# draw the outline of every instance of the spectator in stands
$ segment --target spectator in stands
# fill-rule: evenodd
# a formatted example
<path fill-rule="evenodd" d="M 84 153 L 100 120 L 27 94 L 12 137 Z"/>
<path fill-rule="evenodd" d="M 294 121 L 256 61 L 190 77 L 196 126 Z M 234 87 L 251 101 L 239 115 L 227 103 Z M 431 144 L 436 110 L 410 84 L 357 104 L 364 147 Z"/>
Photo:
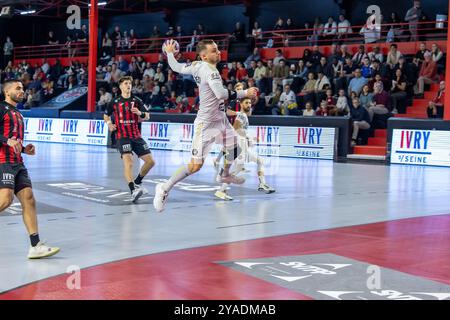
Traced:
<path fill-rule="evenodd" d="M 278 106 L 282 92 L 281 88 L 277 88 L 274 92 L 269 95 L 265 96 L 265 100 L 266 104 L 265 103 L 266 109 L 265 114 L 275 115 L 278 114 L 279 107 Z"/>
<path fill-rule="evenodd" d="M 112 35 L 112 39 L 116 48 L 120 48 L 122 39 L 122 34 L 118 25 L 116 25 L 114 29 L 114 31 Z"/>
<path fill-rule="evenodd" d="M 39 91 L 36 88 L 26 89 L 26 102 L 24 103 L 24 107 L 27 109 L 34 108 L 32 107 L 36 107 L 40 104 L 41 100 L 41 96 Z"/>
<path fill-rule="evenodd" d="M 165 73 L 168 67 L 168 63 L 167 62 L 164 58 L 163 54 L 161 52 L 158 57 L 158 60 L 156 64 L 156 67 L 160 67 L 162 72 Z"/>
<path fill-rule="evenodd" d="M 350 33 L 351 34 L 353 32 L 351 26 L 350 22 L 347 20 L 343 14 L 340 14 L 339 16 L 338 31 L 338 39 L 346 39 Z"/>
<path fill-rule="evenodd" d="M 263 60 L 259 60 L 258 59 L 257 64 L 253 77 L 253 79 L 256 81 L 256 85 L 261 93 L 265 92 L 266 90 L 264 89 L 266 89 L 263 83 L 264 82 L 263 80 L 265 77 L 267 70 L 262 61 Z"/>
<path fill-rule="evenodd" d="M 319 105 L 322 100 L 323 100 L 326 90 L 331 87 L 331 85 L 328 78 L 323 72 L 319 72 L 317 81 L 315 83 L 314 89 L 316 105 Z"/>
<path fill-rule="evenodd" d="M 311 69 L 313 68 L 312 59 L 312 53 L 310 49 L 306 48 L 305 50 L 304 48 L 303 57 L 301 59 L 303 60 L 307 68 Z"/>
<path fill-rule="evenodd" d="M 261 59 L 260 52 L 259 54 L 259 49 L 255 47 L 253 50 L 253 53 L 247 57 L 244 63 L 244 66 L 247 68 L 251 67 L 250 66 L 250 62 L 254 60 L 255 61 L 257 61 Z"/>
<path fill-rule="evenodd" d="M 316 17 L 314 23 L 313 27 L 313 31 L 311 39 L 311 44 L 312 46 L 316 46 L 322 38 L 323 30 L 323 25 L 319 17 Z"/>
<path fill-rule="evenodd" d="M 357 54 L 356 52 L 352 59 L 353 61 L 358 67 L 362 65 L 364 59 L 367 58 L 367 54 L 366 54 L 364 45 L 360 45 Z"/>
<path fill-rule="evenodd" d="M 368 57 L 366 57 L 363 59 L 363 63 L 361 68 L 361 72 L 363 77 L 369 79 L 373 78 L 375 74 L 375 72 L 370 64 L 370 61 Z"/>
<path fill-rule="evenodd" d="M 277 31 L 281 31 L 285 30 L 284 20 L 280 17 L 279 17 L 276 22 L 274 27 L 271 29 L 275 32 L 272 32 L 272 34 L 274 37 L 274 39 L 272 39 L 273 42 L 282 44 L 284 39 L 284 33 L 282 32 L 276 32 Z"/>
<path fill-rule="evenodd" d="M 308 80 L 301 91 L 300 95 L 304 97 L 303 100 L 306 101 L 312 101 L 314 97 L 314 95 L 317 79 L 316 81 L 315 76 L 313 72 L 309 72 L 308 75 Z"/>
<path fill-rule="evenodd" d="M 303 111 L 303 116 L 314 116 L 316 115 L 315 110 L 314 110 L 311 102 L 307 102 L 305 105 L 305 109 Z"/>
<path fill-rule="evenodd" d="M 443 118 L 444 105 L 445 101 L 445 81 L 441 81 L 439 90 L 435 98 L 431 101 L 430 101 L 428 106 L 427 111 L 428 118 Z"/>
<path fill-rule="evenodd" d="M 55 64 L 50 68 L 50 72 L 49 76 L 52 81 L 57 81 L 64 71 L 64 68 L 61 63 L 60 59 L 57 58 Z"/>
<path fill-rule="evenodd" d="M 439 71 L 444 70 L 445 64 L 444 55 L 443 57 L 443 52 L 438 46 L 435 42 L 434 44 L 433 42 L 431 52 L 432 56 L 432 60 L 437 64 L 438 70 Z"/>
<path fill-rule="evenodd" d="M 113 99 L 118 98 L 120 95 L 120 91 L 118 85 L 119 84 L 114 84 L 112 87 L 112 93 L 111 91 L 112 97 Z"/>
<path fill-rule="evenodd" d="M 50 45 L 55 45 L 59 44 L 59 42 L 56 38 L 53 31 L 51 29 L 48 34 L 47 44 Z"/>
<path fill-rule="evenodd" d="M 156 72 L 154 78 L 154 80 L 158 82 L 159 84 L 159 86 L 163 86 L 163 85 L 165 82 L 165 76 L 163 72 L 161 67 L 157 67 Z"/>
<path fill-rule="evenodd" d="M 135 78 L 133 81 L 132 94 L 137 96 L 142 99 L 143 99 L 144 89 L 143 85 L 139 79 Z"/>
<path fill-rule="evenodd" d="M 82 25 L 80 30 L 76 33 L 77 37 L 77 42 L 87 43 L 88 41 L 88 33 L 86 25 Z"/>
<path fill-rule="evenodd" d="M 417 41 L 418 39 L 417 35 L 418 23 L 421 19 L 423 15 L 420 1 L 416 0 L 414 0 L 414 4 L 412 8 L 408 10 L 405 17 L 405 21 L 409 23 L 409 30 L 411 35 L 410 40 L 411 41 Z"/>
<path fill-rule="evenodd" d="M 13 53 L 14 45 L 9 36 L 7 36 L 6 39 L 6 41 L 3 46 L 3 53 L 4 55 L 3 66 L 7 66 L 9 62 L 13 60 Z"/>
<path fill-rule="evenodd" d="M 316 110 L 316 116 L 330 116 L 329 111 L 327 103 L 324 99 L 323 101 L 321 101 L 319 106 Z"/>
<path fill-rule="evenodd" d="M 391 99 L 389 93 L 385 91 L 382 85 L 378 83 L 379 84 L 375 84 L 374 89 L 374 101 L 372 105 L 369 105 L 368 111 L 370 118 L 370 122 L 372 122 L 374 114 L 378 114 L 383 115 L 388 114 L 390 111 L 391 103 Z"/>
<path fill-rule="evenodd" d="M 385 26 L 383 30 L 387 29 L 386 42 L 393 42 L 398 41 L 403 32 L 403 27 L 399 24 L 403 22 L 398 16 L 396 12 L 392 12 L 389 21 L 389 25 Z"/>
<path fill-rule="evenodd" d="M 369 109 L 370 106 L 373 105 L 374 99 L 374 95 L 371 91 L 370 93 L 370 88 L 368 84 L 367 84 L 365 85 L 364 85 L 359 97 L 362 107 Z"/>
<path fill-rule="evenodd" d="M 327 23 L 324 25 L 323 34 L 324 39 L 328 40 L 330 41 L 323 43 L 326 44 L 331 44 L 334 39 L 336 38 L 337 34 L 337 25 L 333 18 L 333 17 L 330 16 L 328 19 Z"/>
<path fill-rule="evenodd" d="M 344 89 L 340 89 L 338 98 L 336 102 L 336 110 L 333 110 L 333 115 L 338 116 L 344 116 L 348 114 L 350 109 L 349 108 L 348 98 L 347 97 Z"/>
<path fill-rule="evenodd" d="M 113 50 L 112 51 L 113 44 L 108 32 L 106 32 L 102 40 L 102 53 L 107 56 L 111 57 Z"/>
<path fill-rule="evenodd" d="M 328 64 L 332 64 L 333 60 L 335 59 L 339 60 L 339 48 L 337 44 L 333 43 L 332 45 L 331 43 L 330 54 L 327 58 L 327 62 Z"/>
<path fill-rule="evenodd" d="M 321 53 L 318 45 L 314 45 L 313 48 L 311 55 L 311 62 L 314 67 L 315 67 L 320 64 L 320 61 L 323 56 L 322 53 Z"/>
<path fill-rule="evenodd" d="M 69 59 L 70 58 L 73 58 L 75 55 L 77 50 L 76 49 L 73 43 L 73 40 L 71 36 L 69 34 L 66 38 L 66 41 L 64 46 L 67 50 Z"/>
<path fill-rule="evenodd" d="M 291 17 L 286 20 L 286 24 L 284 28 L 285 28 L 286 32 L 284 32 L 283 37 L 283 45 L 286 47 L 290 45 L 290 44 L 289 40 L 293 38 L 293 33 L 288 31 L 295 30 L 296 27 Z"/>
<path fill-rule="evenodd" d="M 236 80 L 240 82 L 248 79 L 248 75 L 247 71 L 244 66 L 243 63 L 239 62 L 237 62 Z"/>
<path fill-rule="evenodd" d="M 174 37 L 175 35 L 175 31 L 173 26 L 169 26 L 168 30 L 165 35 L 168 38 Z"/>
<path fill-rule="evenodd" d="M 419 49 L 415 55 L 413 59 L 413 63 L 420 67 L 422 63 L 424 60 L 424 54 L 429 51 L 426 47 L 426 43 L 422 42 L 421 42 L 419 46 Z"/>
<path fill-rule="evenodd" d="M 368 59 L 369 57 L 370 62 L 372 62 L 376 60 L 378 60 L 379 63 L 383 63 L 384 59 L 384 57 L 379 46 L 375 46 L 371 52 L 367 53 Z"/>
<path fill-rule="evenodd" d="M 118 83 L 119 79 L 123 76 L 123 73 L 118 68 L 116 63 L 113 63 L 111 67 L 111 81 L 114 83 Z"/>
<path fill-rule="evenodd" d="M 67 90 L 70 90 L 76 87 L 77 86 L 77 82 L 75 81 L 77 81 L 75 75 L 72 75 L 68 77 Z"/>
<path fill-rule="evenodd" d="M 246 36 L 245 30 L 240 22 L 236 22 L 235 29 L 230 35 L 230 40 L 234 42 L 242 43 L 245 42 Z"/>
<path fill-rule="evenodd" d="M 259 41 L 259 44 L 262 40 L 263 39 L 262 30 L 258 22 L 256 21 L 255 21 L 252 29 L 252 33 L 247 35 L 247 37 L 251 39 L 253 48 L 257 47 Z M 260 45 L 262 45 L 261 43 Z"/>
<path fill-rule="evenodd" d="M 350 107 L 350 112 L 351 118 L 353 122 L 353 129 L 351 145 L 352 147 L 356 146 L 359 132 L 360 129 L 366 130 L 370 128 L 370 118 L 369 114 L 367 110 L 361 106 L 360 101 L 358 97 L 354 97 L 352 100 L 352 104 Z"/>
<path fill-rule="evenodd" d="M 50 70 L 50 66 L 46 58 L 44 58 L 42 62 L 42 64 L 41 69 L 44 74 L 44 75 L 48 75 L 48 74 Z"/>
<path fill-rule="evenodd" d="M 436 63 L 432 60 L 431 53 L 428 52 L 424 54 L 424 62 L 423 62 L 419 73 L 419 77 L 416 84 L 414 88 L 414 92 L 417 97 L 422 97 L 424 92 L 424 84 L 432 84 L 436 82 L 438 77 L 437 74 L 437 67 Z"/>
<path fill-rule="evenodd" d="M 107 90 L 103 87 L 102 87 L 100 88 L 99 89 L 99 100 L 97 104 L 97 111 L 104 111 L 108 103 L 110 103 L 112 100 L 112 94 L 106 91 Z"/>
<path fill-rule="evenodd" d="M 249 79 L 254 78 L 254 74 L 256 70 L 257 64 L 256 66 L 256 61 L 254 60 L 253 59 L 250 63 L 249 69 L 248 67 L 247 70 L 248 77 Z"/>
<path fill-rule="evenodd" d="M 120 71 L 124 74 L 126 74 L 129 70 L 129 63 L 121 56 L 118 57 L 118 62 L 117 66 Z"/>
<path fill-rule="evenodd" d="M 129 43 L 128 47 L 129 49 L 134 48 L 137 42 L 137 35 L 135 33 L 134 29 L 130 29 L 129 36 Z"/>
<path fill-rule="evenodd" d="M 274 66 L 277 66 L 280 62 L 282 60 L 286 60 L 281 49 L 276 49 L 275 54 L 275 59 L 274 57 L 273 62 Z"/>
<path fill-rule="evenodd" d="M 196 28 L 195 30 L 194 28 L 190 43 L 186 46 L 186 51 L 191 53 L 197 44 L 199 40 L 199 36 L 198 36 Z"/>
<path fill-rule="evenodd" d="M 277 114 L 286 115 L 292 114 L 296 115 L 298 106 L 296 101 L 296 97 L 294 92 L 291 89 L 289 85 L 285 85 L 284 90 L 280 97 L 278 105 L 279 109 L 278 111 L 273 109 L 272 112 L 275 116 Z"/>
<path fill-rule="evenodd" d="M 395 76 L 392 82 L 391 90 L 390 92 L 392 108 L 392 113 L 396 114 L 397 112 L 402 114 L 406 113 L 407 96 L 407 78 L 399 67 L 395 72 Z"/>
<path fill-rule="evenodd" d="M 320 73 L 325 74 L 328 79 L 332 79 L 333 77 L 333 70 L 331 66 L 327 62 L 327 58 L 323 56 L 322 56 L 320 60 L 320 63 L 316 66 L 315 71 L 316 74 Z"/>
<path fill-rule="evenodd" d="M 387 56 L 386 64 L 388 65 L 391 70 L 395 68 L 394 67 L 398 62 L 402 54 L 399 50 L 398 52 L 398 48 L 397 44 L 393 44 L 390 46 L 390 50 Z"/>
<path fill-rule="evenodd" d="M 155 75 L 155 71 L 152 67 L 150 62 L 147 62 L 146 65 L 143 75 L 143 77 L 148 76 L 152 79 L 153 79 Z"/>
<path fill-rule="evenodd" d="M 150 36 L 151 39 L 150 44 L 146 51 L 151 51 L 156 48 L 159 48 L 159 46 L 161 43 L 161 41 L 157 39 L 160 38 L 161 38 L 161 33 L 158 27 L 159 26 L 154 25 L 153 28 L 152 32 Z"/>
<path fill-rule="evenodd" d="M 288 77 L 289 75 L 289 68 L 286 64 L 286 62 L 283 58 L 282 60 L 280 60 L 279 64 L 274 66 L 273 81 L 273 88 L 275 88 L 279 85 L 282 85 L 282 81 Z"/>
<path fill-rule="evenodd" d="M 350 53 L 348 51 L 347 45 L 344 44 L 340 46 L 339 53 L 339 58 L 337 59 L 343 63 L 345 63 L 347 58 L 353 59 Z"/>
<path fill-rule="evenodd" d="M 368 83 L 368 79 L 364 78 L 361 73 L 361 68 L 360 70 L 359 68 L 354 71 L 355 76 L 352 80 L 351 78 L 348 88 L 348 94 L 350 95 L 352 91 L 359 95 L 362 90 L 363 86 L 367 84 Z"/>

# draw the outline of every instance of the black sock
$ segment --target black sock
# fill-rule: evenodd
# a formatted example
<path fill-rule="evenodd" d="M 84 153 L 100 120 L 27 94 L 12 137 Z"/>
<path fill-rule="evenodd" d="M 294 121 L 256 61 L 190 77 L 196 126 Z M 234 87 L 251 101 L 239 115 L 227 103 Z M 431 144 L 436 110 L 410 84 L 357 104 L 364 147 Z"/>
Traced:
<path fill-rule="evenodd" d="M 38 246 L 36 245 L 40 242 L 39 235 L 38 233 L 33 233 L 35 234 L 31 234 L 30 237 L 31 246 L 33 247 Z"/>
<path fill-rule="evenodd" d="M 133 190 L 134 192 L 135 187 L 134 182 L 130 182 L 128 185 L 132 194 Z"/>
<path fill-rule="evenodd" d="M 135 184 L 139 185 L 141 184 L 144 177 L 139 174 L 138 175 L 134 181 Z"/>

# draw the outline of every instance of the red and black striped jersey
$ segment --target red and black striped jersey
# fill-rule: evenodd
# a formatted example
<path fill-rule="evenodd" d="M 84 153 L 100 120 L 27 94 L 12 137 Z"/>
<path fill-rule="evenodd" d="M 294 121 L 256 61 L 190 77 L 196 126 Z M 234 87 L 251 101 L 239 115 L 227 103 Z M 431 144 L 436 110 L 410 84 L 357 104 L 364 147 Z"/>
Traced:
<path fill-rule="evenodd" d="M 139 121 L 139 116 L 131 112 L 131 108 L 136 107 L 142 112 L 147 112 L 147 111 L 142 100 L 132 95 L 130 98 L 126 98 L 120 97 L 114 99 L 106 106 L 105 114 L 111 117 L 113 115 L 115 119 L 115 124 L 117 128 L 117 139 L 126 138 L 134 139 L 141 138 L 141 134 L 138 127 Z"/>
<path fill-rule="evenodd" d="M 24 135 L 24 120 L 22 115 L 18 109 L 12 105 L 4 101 L 0 103 L 0 119 L 1 117 L 0 126 L 0 164 L 16 164 L 23 163 L 23 159 L 22 156 L 15 153 L 13 148 L 7 145 L 7 140 L 14 137 L 19 142 L 23 143 Z"/>

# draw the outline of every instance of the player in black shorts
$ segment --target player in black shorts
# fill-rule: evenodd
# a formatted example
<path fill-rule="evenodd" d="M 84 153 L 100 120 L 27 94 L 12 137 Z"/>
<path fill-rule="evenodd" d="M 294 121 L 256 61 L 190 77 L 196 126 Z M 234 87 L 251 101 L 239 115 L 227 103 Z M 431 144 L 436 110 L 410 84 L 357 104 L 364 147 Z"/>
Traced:
<path fill-rule="evenodd" d="M 39 238 L 35 199 L 32 190 L 32 184 L 26 168 L 23 163 L 22 152 L 28 155 L 35 155 L 35 148 L 31 143 L 23 147 L 24 129 L 24 120 L 22 115 L 17 108 L 17 104 L 23 100 L 24 96 L 23 84 L 19 81 L 15 80 L 9 80 L 3 83 L 3 92 L 5 96 L 5 101 L 0 102 L 0 213 L 8 208 L 13 202 L 14 194 L 19 200 L 23 210 L 23 219 L 30 237 L 31 246 L 28 255 L 28 259 L 37 259 L 52 256 L 61 250 L 56 247 L 50 247 L 41 242 Z"/>
<path fill-rule="evenodd" d="M 145 108 L 141 99 L 131 95 L 131 91 L 133 79 L 128 77 L 122 77 L 119 81 L 119 87 L 121 91 L 121 96 L 112 100 L 108 105 L 105 111 L 104 119 L 107 123 L 110 131 L 117 131 L 117 146 L 124 163 L 124 174 L 131 192 L 132 202 L 136 202 L 146 190 L 141 185 L 143 179 L 155 164 L 149 147 L 146 142 L 142 139 L 140 131 L 138 127 L 139 121 L 149 120 L 149 114 Z M 144 163 L 137 177 L 133 181 L 133 151 Z M 115 125 L 110 121 L 113 114 L 115 118 Z"/>

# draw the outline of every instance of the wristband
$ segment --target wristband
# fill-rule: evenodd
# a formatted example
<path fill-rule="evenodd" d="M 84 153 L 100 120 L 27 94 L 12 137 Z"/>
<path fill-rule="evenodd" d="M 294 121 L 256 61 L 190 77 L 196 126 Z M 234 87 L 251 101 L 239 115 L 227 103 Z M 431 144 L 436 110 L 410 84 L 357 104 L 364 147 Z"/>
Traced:
<path fill-rule="evenodd" d="M 146 113 L 145 112 L 141 112 L 140 118 L 144 118 L 143 119 L 146 117 Z"/>

